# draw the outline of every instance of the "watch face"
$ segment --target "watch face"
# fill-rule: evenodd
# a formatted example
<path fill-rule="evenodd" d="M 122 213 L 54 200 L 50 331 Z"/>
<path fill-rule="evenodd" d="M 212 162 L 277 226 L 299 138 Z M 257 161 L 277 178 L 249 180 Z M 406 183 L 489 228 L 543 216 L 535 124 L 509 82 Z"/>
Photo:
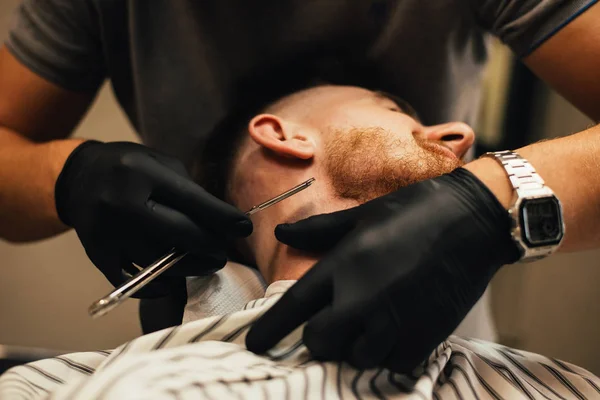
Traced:
<path fill-rule="evenodd" d="M 554 197 L 548 197 L 539 199 L 523 200 L 520 210 L 521 225 L 523 229 L 523 239 L 529 247 L 537 247 L 558 244 L 564 235 L 563 228 L 561 210 L 558 200 Z"/>

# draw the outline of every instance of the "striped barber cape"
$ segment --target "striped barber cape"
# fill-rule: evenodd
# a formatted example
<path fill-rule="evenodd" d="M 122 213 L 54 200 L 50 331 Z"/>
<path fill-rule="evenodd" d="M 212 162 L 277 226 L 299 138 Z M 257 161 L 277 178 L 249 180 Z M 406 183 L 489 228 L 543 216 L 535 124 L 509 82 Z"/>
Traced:
<path fill-rule="evenodd" d="M 216 399 L 369 399 L 373 398 L 414 399 L 600 399 L 600 379 L 584 369 L 565 362 L 495 344 L 453 336 L 439 345 L 422 366 L 409 375 L 397 374 L 384 369 L 357 370 L 344 363 L 314 361 L 301 340 L 301 328 L 296 330 L 281 342 L 266 356 L 257 355 L 245 349 L 245 336 L 252 322 L 268 309 L 294 281 L 279 281 L 269 286 L 264 298 L 251 301 L 239 312 L 195 321 L 140 337 L 127 343 L 112 351 L 106 351 L 69 354 L 12 368 L 0 377 L 0 399 Z"/>

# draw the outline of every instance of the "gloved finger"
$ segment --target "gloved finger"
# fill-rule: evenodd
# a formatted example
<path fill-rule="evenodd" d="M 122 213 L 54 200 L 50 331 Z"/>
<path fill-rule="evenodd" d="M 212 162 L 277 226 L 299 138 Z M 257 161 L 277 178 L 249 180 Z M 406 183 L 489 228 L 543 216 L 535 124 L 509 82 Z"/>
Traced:
<path fill-rule="evenodd" d="M 318 263 L 310 270 L 294 285 L 260 318 L 252 326 L 246 338 L 246 345 L 249 350 L 261 354 L 270 349 L 295 329 L 331 303 L 333 290 L 328 261 Z"/>
<path fill-rule="evenodd" d="M 117 262 L 113 262 L 111 276 L 114 276 L 111 281 L 115 287 L 119 286 L 139 273 L 142 269 L 147 267 L 157 259 L 165 254 L 167 247 L 159 243 L 146 233 L 142 227 L 131 224 L 126 224 L 114 236 L 114 243 L 111 247 L 114 253 L 118 252 L 118 256 L 113 258 Z M 163 274 L 145 286 L 131 297 L 138 298 L 154 298 L 166 296 L 169 293 L 170 289 Z"/>
<path fill-rule="evenodd" d="M 154 237 L 152 234 L 153 230 L 149 229 L 146 224 L 142 224 L 134 222 L 121 226 L 121 229 L 115 235 L 119 242 L 120 251 L 123 255 L 123 258 L 129 261 L 129 265 L 124 265 L 123 270 L 132 273 L 133 268 L 132 262 L 142 269 L 149 266 L 158 259 L 162 257 L 174 247 L 171 244 L 162 242 L 159 238 Z"/>
<path fill-rule="evenodd" d="M 127 260 L 130 260 L 140 267 L 145 268 L 172 251 L 174 247 L 177 251 L 182 249 L 177 242 L 170 242 L 171 236 L 164 230 L 149 230 L 134 224 L 129 224 L 122 228 L 117 236 L 123 248 L 122 252 Z M 189 253 L 184 257 L 164 272 L 161 276 L 177 276 L 181 277 L 210 275 L 223 267 L 227 261 L 225 250 L 215 246 L 215 248 L 208 250 L 194 249 L 195 253 Z M 122 268 L 128 272 L 135 274 L 134 266 Z"/>
<path fill-rule="evenodd" d="M 358 212 L 357 207 L 328 214 L 323 214 L 310 217 L 292 224 L 281 224 L 276 227 L 275 232 L 276 238 L 281 242 L 297 249 L 305 251 L 318 252 L 323 252 L 329 250 L 333 247 L 348 233 L 356 227 Z"/>
<path fill-rule="evenodd" d="M 162 154 L 158 153 L 151 153 L 150 155 L 163 165 L 179 174 L 184 177 L 189 177 L 188 172 L 183 163 L 179 160 L 175 158 L 166 156 Z"/>
<path fill-rule="evenodd" d="M 335 313 L 331 306 L 323 309 L 311 319 L 304 328 L 303 335 L 303 341 L 313 357 L 318 360 L 341 360 L 345 359 L 348 352 L 357 335 L 360 334 L 362 324 L 353 322 L 350 313 Z"/>
<path fill-rule="evenodd" d="M 413 324 L 409 327 L 403 328 L 400 323 L 406 321 L 420 321 L 416 309 L 412 308 L 407 310 L 401 315 L 391 316 L 396 322 L 394 325 L 396 334 L 394 347 L 388 354 L 382 365 L 395 373 L 409 374 L 429 356 L 439 343 L 449 336 L 450 332 L 446 334 L 432 336 L 430 333 L 433 330 L 438 330 L 440 326 L 430 324 L 428 319 L 422 321 L 418 324 Z"/>
<path fill-rule="evenodd" d="M 102 269 L 99 266 L 98 268 L 112 285 L 116 288 L 123 284 L 129 277 L 125 274 L 124 274 L 121 268 L 121 263 L 116 263 L 118 264 L 111 265 L 110 270 Z"/>
<path fill-rule="evenodd" d="M 131 263 L 131 262 L 118 252 L 114 250 L 116 247 L 95 247 L 96 251 L 88 252 L 88 256 L 91 260 L 107 279 L 115 288 L 120 286 L 128 280 L 133 275 L 138 271 Z M 158 282 L 152 282 L 140 290 L 137 294 L 131 297 L 138 298 L 149 298 L 162 297 L 168 293 L 168 289 Z M 124 272 L 127 269 L 129 273 Z"/>
<path fill-rule="evenodd" d="M 159 238 L 160 242 L 166 244 L 169 248 L 174 247 L 181 251 L 192 252 L 196 252 L 202 250 L 222 249 L 224 246 L 223 242 L 225 238 L 219 236 L 213 232 L 200 227 L 186 215 L 181 212 L 151 200 L 147 200 L 147 208 L 135 212 L 143 225 L 147 228 L 154 237 Z"/>
<path fill-rule="evenodd" d="M 407 342 L 401 342 L 397 341 L 394 347 L 382 364 L 382 366 L 391 371 L 396 373 L 409 375 L 426 359 L 429 354 L 421 355 L 423 354 L 418 354 L 413 351 L 414 347 L 407 344 Z"/>
<path fill-rule="evenodd" d="M 223 268 L 227 262 L 227 258 L 225 252 L 219 252 L 221 253 L 201 254 L 188 253 L 177 263 L 166 271 L 165 271 L 164 275 L 173 277 L 178 276 L 182 277 L 201 276 L 207 276 L 213 274 Z"/>
<path fill-rule="evenodd" d="M 136 292 L 130 297 L 139 299 L 146 298 L 156 298 L 163 297 L 169 294 L 170 288 L 168 283 L 164 278 L 158 277 Z M 132 278 L 139 270 L 130 263 L 123 263 L 121 270 L 121 284 Z M 120 286 L 120 284 L 115 286 L 115 287 Z"/>
<path fill-rule="evenodd" d="M 356 368 L 361 370 L 374 368 L 382 365 L 384 361 L 388 358 L 396 343 L 398 336 L 396 329 L 388 314 L 383 311 L 376 311 L 368 320 L 364 333 L 357 338 L 347 358 L 348 362 Z"/>
<path fill-rule="evenodd" d="M 112 245 L 112 241 L 105 237 L 102 237 L 95 241 L 96 246 L 85 246 L 88 240 L 89 239 L 85 237 L 81 239 L 89 259 L 114 287 L 120 286 L 127 278 L 122 273 L 122 266 L 129 263 L 123 259 L 123 255 L 118 250 L 118 248 Z"/>
<path fill-rule="evenodd" d="M 164 244 L 164 238 L 158 238 L 151 234 L 139 230 L 135 230 L 127 236 L 131 239 L 124 245 L 123 253 L 126 254 L 126 259 L 130 260 L 141 268 L 146 268 L 173 250 L 173 244 Z M 206 251 L 203 253 L 188 253 L 181 259 L 161 274 L 161 276 L 179 277 L 196 276 L 204 276 L 209 275 L 219 270 L 226 265 L 227 259 L 225 251 L 220 249 L 215 249 L 212 251 Z M 135 274 L 140 271 L 131 264 L 127 267 L 122 268 L 131 274 Z"/>
<path fill-rule="evenodd" d="M 153 194 L 153 200 L 178 210 L 189 217 L 198 224 L 224 236 L 235 237 L 245 237 L 252 233 L 252 224 L 250 220 L 243 212 L 208 193 L 200 186 L 191 180 L 170 169 L 153 159 L 147 157 L 137 160 L 136 167 L 138 171 L 150 176 L 155 180 L 156 188 Z"/>

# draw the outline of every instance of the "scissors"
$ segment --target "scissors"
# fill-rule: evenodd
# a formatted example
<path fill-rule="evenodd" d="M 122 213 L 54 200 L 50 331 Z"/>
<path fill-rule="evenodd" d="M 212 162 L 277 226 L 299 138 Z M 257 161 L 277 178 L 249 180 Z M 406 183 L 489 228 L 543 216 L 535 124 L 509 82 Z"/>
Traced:
<path fill-rule="evenodd" d="M 97 318 L 106 314 L 112 310 L 174 265 L 182 259 L 188 253 L 173 250 L 154 262 L 107 295 L 91 304 L 88 310 L 89 315 L 93 318 Z M 278 203 L 307 188 L 315 181 L 315 178 L 310 178 L 302 183 L 264 202 L 254 206 L 244 214 L 250 216 L 273 205 Z"/>

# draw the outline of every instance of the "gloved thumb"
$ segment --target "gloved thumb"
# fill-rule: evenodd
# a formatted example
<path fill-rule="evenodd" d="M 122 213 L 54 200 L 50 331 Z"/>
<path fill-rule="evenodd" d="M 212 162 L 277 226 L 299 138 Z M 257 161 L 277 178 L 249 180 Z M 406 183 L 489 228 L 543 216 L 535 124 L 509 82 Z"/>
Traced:
<path fill-rule="evenodd" d="M 310 217 L 295 223 L 278 225 L 275 230 L 275 236 L 281 242 L 298 250 L 314 252 L 323 252 L 329 250 L 337 244 L 344 236 L 355 228 L 358 216 L 358 207 L 327 214 L 322 214 Z"/>

